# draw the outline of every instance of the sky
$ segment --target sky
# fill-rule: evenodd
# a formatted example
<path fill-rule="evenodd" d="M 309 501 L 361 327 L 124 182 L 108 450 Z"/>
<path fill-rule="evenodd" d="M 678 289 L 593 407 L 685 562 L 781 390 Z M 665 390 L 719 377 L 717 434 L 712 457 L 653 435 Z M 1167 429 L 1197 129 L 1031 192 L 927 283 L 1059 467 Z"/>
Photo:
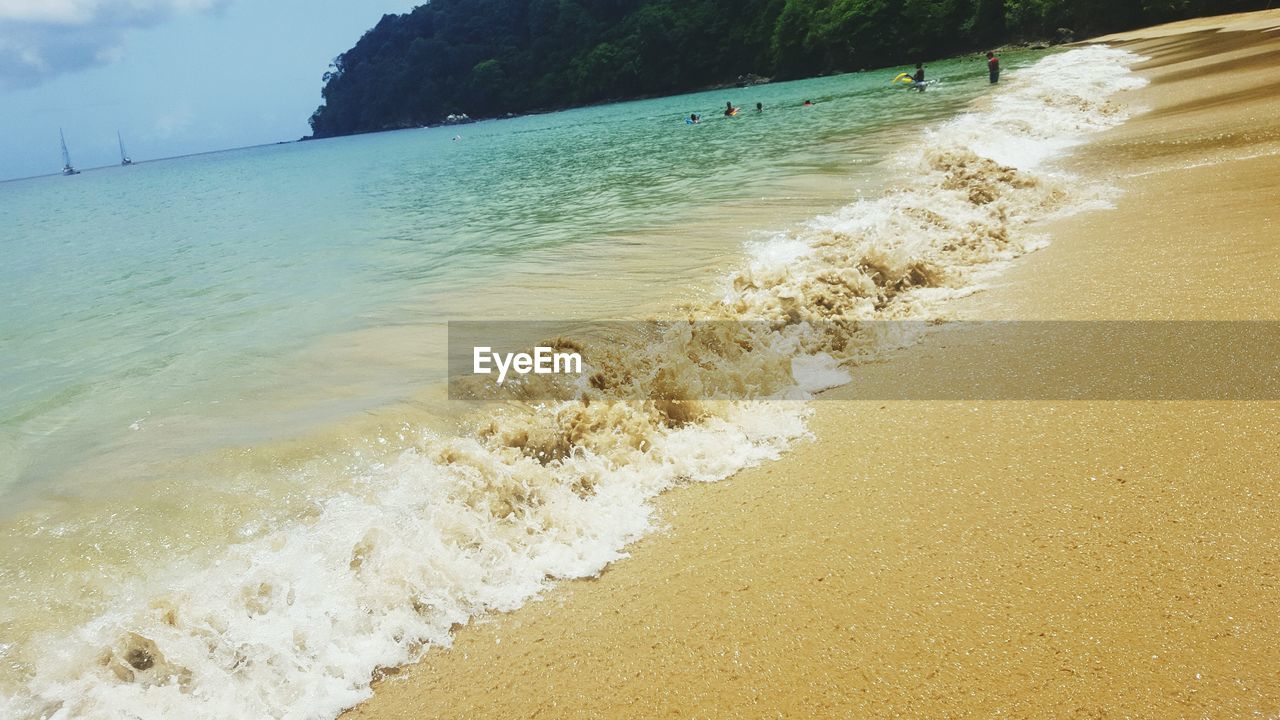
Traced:
<path fill-rule="evenodd" d="M 0 0 L 0 180 L 60 172 L 59 128 L 64 129 L 74 165 L 81 169 L 118 163 L 117 129 L 135 161 L 298 139 L 310 131 L 306 121 L 321 101 L 322 77 L 332 59 L 349 48 L 386 13 L 403 13 L 426 0 Z"/>

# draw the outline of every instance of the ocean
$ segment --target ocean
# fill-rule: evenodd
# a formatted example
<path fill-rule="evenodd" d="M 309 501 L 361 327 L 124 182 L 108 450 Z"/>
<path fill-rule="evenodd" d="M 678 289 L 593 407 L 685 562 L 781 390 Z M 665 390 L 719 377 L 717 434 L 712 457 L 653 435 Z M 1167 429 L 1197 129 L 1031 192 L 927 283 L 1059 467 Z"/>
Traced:
<path fill-rule="evenodd" d="M 719 480 L 785 452 L 806 435 L 804 403 L 733 402 L 682 418 L 652 400 L 479 409 L 447 401 L 445 386 L 445 323 L 464 320 L 641 319 L 671 312 L 767 321 L 779 330 L 718 374 L 718 381 L 802 397 L 840 381 L 845 345 L 829 329 L 862 320 L 936 317 L 951 297 L 975 291 L 1005 263 L 1041 245 L 1034 222 L 1099 205 L 1101 195 L 1054 166 L 1089 135 L 1125 119 L 1109 97 L 1141 83 L 1127 69 L 1135 56 L 1104 48 L 1008 54 L 1002 86 L 987 85 L 984 60 L 968 58 L 930 64 L 934 86 L 922 94 L 890 86 L 895 69 L 724 90 L 457 126 L 253 148 L 0 184 L 0 585 L 0 716 L 20 718 L 330 718 L 364 698 L 378 669 L 411 663 L 479 614 L 515 609 L 561 580 L 593 576 L 651 529 L 651 498 L 683 483 Z M 676 339 L 664 350 L 687 356 L 697 336 Z M 726 99 L 743 107 L 739 117 L 721 116 Z M 615 370 L 633 384 L 640 365 Z"/>

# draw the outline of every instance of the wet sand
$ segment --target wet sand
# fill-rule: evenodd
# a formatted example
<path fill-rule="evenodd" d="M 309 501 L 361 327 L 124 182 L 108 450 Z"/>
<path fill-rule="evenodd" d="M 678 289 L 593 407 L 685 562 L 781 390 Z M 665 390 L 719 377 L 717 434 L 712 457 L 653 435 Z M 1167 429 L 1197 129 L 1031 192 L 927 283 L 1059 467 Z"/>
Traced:
<path fill-rule="evenodd" d="M 659 502 L 667 530 L 643 540 L 598 579 L 564 584 L 537 603 L 458 631 L 454 645 L 378 684 L 374 698 L 345 716 L 351 719 L 576 717 L 1276 717 L 1280 712 L 1280 474 L 1280 404 L 1272 402 L 879 402 L 840 400 L 841 390 L 815 405 L 814 440 L 778 461 L 717 484 L 684 488 Z M 1100 137 L 1072 160 L 1072 169 L 1123 189 L 1114 208 L 1045 225 L 1053 245 L 1018 261 L 991 289 L 957 304 L 955 316 L 984 319 L 1280 319 L 1280 93 L 1275 84 L 1280 48 L 1279 11 L 1178 24 L 1106 39 L 1153 58 L 1138 68 L 1153 84 L 1126 100 L 1150 110 Z M 898 360 L 858 370 L 858 383 L 893 383 L 911 365 L 945 375 L 944 356 L 927 342 Z"/>

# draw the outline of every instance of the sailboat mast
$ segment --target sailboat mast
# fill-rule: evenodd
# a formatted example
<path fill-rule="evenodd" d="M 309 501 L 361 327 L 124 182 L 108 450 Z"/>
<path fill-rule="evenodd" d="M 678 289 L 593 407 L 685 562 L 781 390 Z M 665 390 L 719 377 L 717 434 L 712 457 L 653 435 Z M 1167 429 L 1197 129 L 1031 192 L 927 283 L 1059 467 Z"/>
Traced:
<path fill-rule="evenodd" d="M 68 150 L 65 139 L 65 135 L 62 129 L 60 127 L 60 136 L 62 156 L 64 161 L 64 167 L 71 167 L 71 163 Z"/>
<path fill-rule="evenodd" d="M 117 133 L 121 162 L 121 166 L 129 166 L 133 164 L 132 160 L 128 155 L 123 142 L 122 135 L 118 129 Z"/>
<path fill-rule="evenodd" d="M 64 166 L 62 172 L 63 176 L 70 176 L 79 174 L 79 172 L 72 166 L 65 139 L 65 135 L 60 127 L 59 131 L 62 155 L 64 162 Z"/>

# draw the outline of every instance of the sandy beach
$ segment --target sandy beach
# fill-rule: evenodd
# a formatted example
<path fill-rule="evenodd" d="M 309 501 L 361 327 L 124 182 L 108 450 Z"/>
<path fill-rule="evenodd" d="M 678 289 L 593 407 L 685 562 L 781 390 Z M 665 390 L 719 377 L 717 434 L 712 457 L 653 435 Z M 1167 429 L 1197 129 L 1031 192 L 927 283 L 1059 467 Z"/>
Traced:
<path fill-rule="evenodd" d="M 1272 402 L 1023 401 L 887 402 L 840 400 L 847 388 L 814 405 L 813 440 L 777 461 L 716 484 L 681 488 L 659 500 L 666 530 L 641 541 L 597 579 L 565 583 L 536 603 L 458 630 L 451 649 L 434 649 L 416 666 L 391 672 L 368 702 L 344 716 L 354 719 L 583 717 L 1280 717 L 1280 471 L 1280 404 Z M 1019 260 L 987 290 L 955 304 L 956 318 L 1098 320 L 1280 320 L 1280 83 L 1280 11 L 1186 22 L 1102 39 L 1151 58 L 1136 68 L 1152 84 L 1121 99 L 1143 111 L 1074 154 L 1069 169 L 1121 189 L 1115 207 L 1045 224 L 1052 245 Z M 907 364 L 946 376 L 945 356 L 926 342 L 897 360 L 857 370 L 854 384 L 893 383 Z"/>

